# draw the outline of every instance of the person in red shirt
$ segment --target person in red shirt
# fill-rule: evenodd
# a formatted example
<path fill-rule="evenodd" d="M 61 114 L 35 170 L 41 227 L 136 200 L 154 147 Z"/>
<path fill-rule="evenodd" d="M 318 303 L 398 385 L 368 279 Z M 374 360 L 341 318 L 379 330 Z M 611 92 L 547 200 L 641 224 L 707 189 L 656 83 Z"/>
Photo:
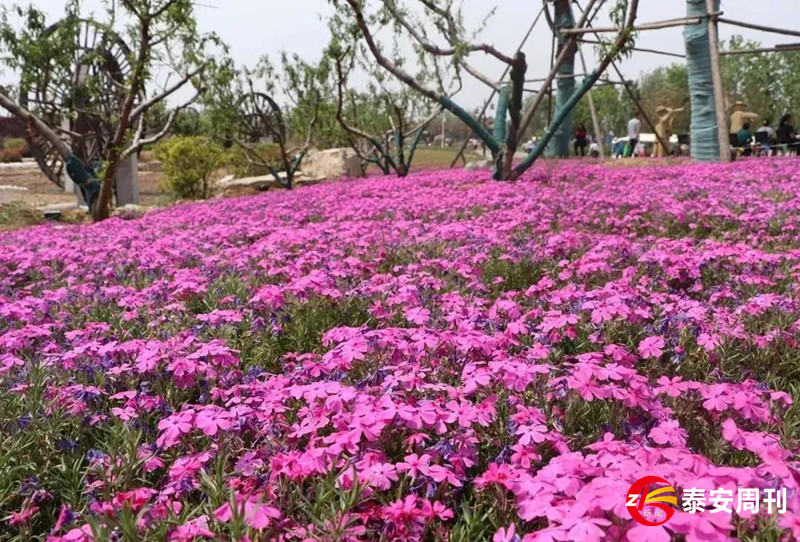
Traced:
<path fill-rule="evenodd" d="M 585 123 L 580 122 L 575 133 L 574 150 L 575 155 L 585 156 L 588 144 L 587 137 L 588 133 L 584 124 Z"/>

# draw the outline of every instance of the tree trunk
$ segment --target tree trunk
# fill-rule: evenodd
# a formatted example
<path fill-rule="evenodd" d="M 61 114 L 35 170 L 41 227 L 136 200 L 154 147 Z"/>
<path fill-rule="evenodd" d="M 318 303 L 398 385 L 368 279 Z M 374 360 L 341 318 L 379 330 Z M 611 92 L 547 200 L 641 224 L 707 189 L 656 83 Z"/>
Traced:
<path fill-rule="evenodd" d="M 510 73 L 511 83 L 511 94 L 508 108 L 510 121 L 506 141 L 505 153 L 503 157 L 503 179 L 508 180 L 510 176 L 513 164 L 513 159 L 518 147 L 518 143 L 517 136 L 520 126 L 523 103 L 523 95 L 527 65 L 524 53 L 520 52 L 515 56 L 514 63 Z"/>
<path fill-rule="evenodd" d="M 120 160 L 120 151 L 116 148 L 112 148 L 107 163 L 101 187 L 100 193 L 93 207 L 90 211 L 95 222 L 104 220 L 109 218 L 117 170 Z"/>
<path fill-rule="evenodd" d="M 575 42 L 565 35 L 557 33 L 558 49 L 557 55 L 560 55 L 564 47 L 569 47 L 567 59 L 559 66 L 556 83 L 556 111 L 563 110 L 566 104 L 575 92 L 576 86 L 574 69 L 576 48 Z M 573 112 L 569 111 L 557 128 L 550 144 L 548 154 L 555 157 L 564 158 L 569 156 L 573 119 Z M 555 27 L 556 31 L 567 28 L 572 28 L 576 25 L 569 0 L 554 0 Z"/>
<path fill-rule="evenodd" d="M 699 24 L 684 27 L 684 35 L 687 58 L 687 65 L 691 106 L 691 155 L 694 160 L 708 162 L 720 160 L 720 143 L 718 135 L 718 124 L 711 68 L 711 59 L 708 24 Z M 706 16 L 707 8 L 705 0 L 686 0 L 687 16 Z M 719 1 L 717 0 L 715 8 L 719 11 Z"/>

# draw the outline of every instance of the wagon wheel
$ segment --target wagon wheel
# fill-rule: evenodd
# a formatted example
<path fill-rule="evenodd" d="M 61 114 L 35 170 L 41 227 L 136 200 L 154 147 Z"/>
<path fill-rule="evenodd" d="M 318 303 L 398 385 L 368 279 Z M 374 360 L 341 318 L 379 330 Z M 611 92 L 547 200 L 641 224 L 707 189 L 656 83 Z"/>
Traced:
<path fill-rule="evenodd" d="M 20 90 L 20 104 L 37 114 L 48 125 L 64 133 L 76 155 L 86 164 L 91 166 L 102 161 L 114 135 L 114 119 L 118 118 L 124 96 L 126 79 L 131 70 L 129 61 L 130 50 L 117 34 L 94 21 L 81 19 L 77 21 L 59 21 L 45 31 L 42 39 L 52 38 L 59 30 L 75 33 L 69 63 L 50 62 L 44 69 L 28 65 L 23 71 L 23 85 Z M 33 156 L 44 174 L 58 186 L 63 187 L 64 162 L 52 144 L 37 135 L 28 135 L 28 142 Z"/>
<path fill-rule="evenodd" d="M 275 142 L 285 142 L 285 124 L 279 107 L 271 97 L 263 93 L 251 92 L 243 97 L 239 105 L 239 123 L 240 138 L 246 143 L 259 143 L 265 138 L 271 138 Z"/>

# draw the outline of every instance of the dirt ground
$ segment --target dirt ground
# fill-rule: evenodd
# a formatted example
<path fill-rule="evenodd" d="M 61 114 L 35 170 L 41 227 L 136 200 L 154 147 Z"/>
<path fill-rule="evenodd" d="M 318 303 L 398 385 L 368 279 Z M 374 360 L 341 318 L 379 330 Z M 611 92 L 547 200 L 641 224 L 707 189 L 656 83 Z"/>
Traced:
<path fill-rule="evenodd" d="M 49 180 L 39 169 L 35 163 L 25 163 L 22 167 L 16 164 L 10 165 L 0 164 L 0 204 L 6 205 L 13 204 L 24 206 L 39 207 L 57 204 L 75 203 L 76 199 L 73 194 L 67 193 Z M 160 173 L 140 170 L 139 175 L 141 204 L 147 206 L 158 205 L 166 202 L 165 196 L 159 192 L 158 187 Z"/>

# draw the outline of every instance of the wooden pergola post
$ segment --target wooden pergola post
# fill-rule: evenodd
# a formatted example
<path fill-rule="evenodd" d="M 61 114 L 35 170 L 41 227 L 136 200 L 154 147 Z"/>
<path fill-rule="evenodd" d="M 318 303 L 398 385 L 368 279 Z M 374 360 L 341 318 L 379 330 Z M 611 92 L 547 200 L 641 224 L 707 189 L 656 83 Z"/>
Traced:
<path fill-rule="evenodd" d="M 706 0 L 706 6 L 708 14 L 708 29 L 712 77 L 714 92 L 714 97 L 718 129 L 719 147 L 719 157 L 722 162 L 730 162 L 732 158 L 731 153 L 727 113 L 726 109 L 721 67 L 721 57 L 719 47 L 719 37 L 714 0 Z"/>

